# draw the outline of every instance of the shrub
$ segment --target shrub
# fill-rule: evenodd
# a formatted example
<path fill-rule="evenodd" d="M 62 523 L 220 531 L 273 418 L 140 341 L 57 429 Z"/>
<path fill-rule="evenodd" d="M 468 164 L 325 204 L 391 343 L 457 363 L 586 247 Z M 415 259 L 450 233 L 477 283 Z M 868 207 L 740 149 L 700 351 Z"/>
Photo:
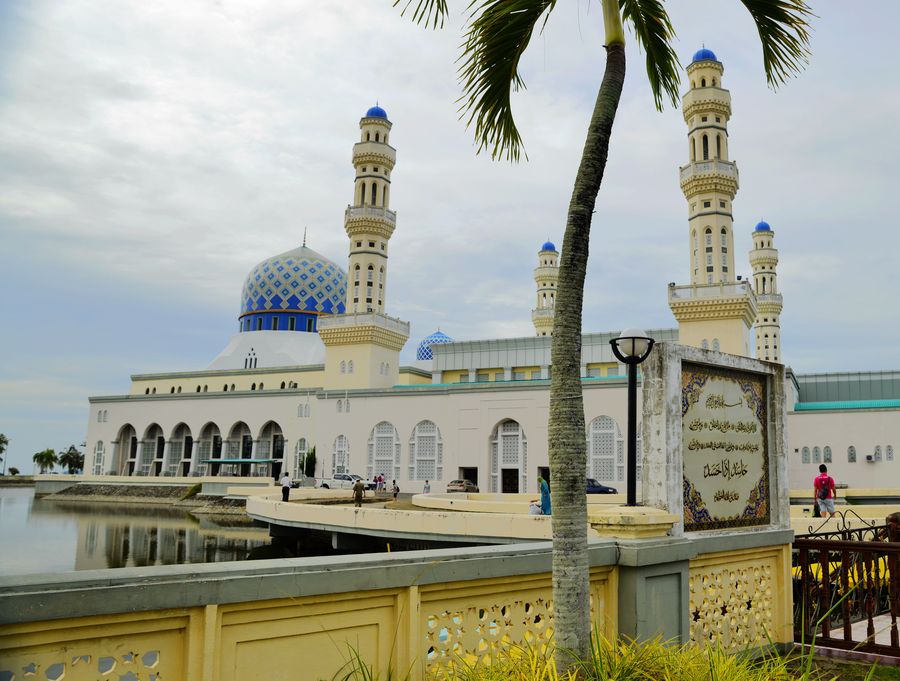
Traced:
<path fill-rule="evenodd" d="M 186 500 L 194 497 L 198 495 L 202 488 L 202 483 L 196 483 L 187 489 L 187 490 L 180 498 L 180 500 Z"/>

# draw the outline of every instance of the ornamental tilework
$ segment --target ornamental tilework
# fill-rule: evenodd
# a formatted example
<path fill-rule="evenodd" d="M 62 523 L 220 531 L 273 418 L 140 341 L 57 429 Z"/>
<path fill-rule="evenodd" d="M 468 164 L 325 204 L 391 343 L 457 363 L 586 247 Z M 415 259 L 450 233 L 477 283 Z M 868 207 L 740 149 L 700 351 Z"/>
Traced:
<path fill-rule="evenodd" d="M 346 275 L 337 265 L 309 248 L 303 246 L 263 261 L 252 270 L 245 281 L 241 298 L 241 314 L 282 310 L 303 311 L 321 314 L 341 314 L 345 313 L 346 287 Z"/>
<path fill-rule="evenodd" d="M 416 357 L 417 360 L 433 360 L 433 355 L 432 346 L 438 344 L 452 343 L 453 341 L 450 337 L 438 330 L 421 341 L 417 348 Z"/>

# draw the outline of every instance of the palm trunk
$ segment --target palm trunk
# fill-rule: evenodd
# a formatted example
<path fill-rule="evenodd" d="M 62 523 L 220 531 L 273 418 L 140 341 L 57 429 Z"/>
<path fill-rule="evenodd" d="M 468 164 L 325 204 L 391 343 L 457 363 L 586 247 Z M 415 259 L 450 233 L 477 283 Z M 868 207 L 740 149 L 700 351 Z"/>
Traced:
<path fill-rule="evenodd" d="M 621 94 L 625 73 L 625 51 L 623 41 L 608 41 L 606 67 L 593 112 L 570 203 L 561 256 L 552 343 L 552 372 L 549 421 L 549 453 L 551 470 L 553 555 L 553 606 L 557 669 L 561 672 L 571 667 L 572 656 L 585 661 L 589 657 L 591 629 L 585 481 L 586 475 L 586 436 L 580 372 L 583 297 L 592 215 L 606 164 L 611 131 Z"/>

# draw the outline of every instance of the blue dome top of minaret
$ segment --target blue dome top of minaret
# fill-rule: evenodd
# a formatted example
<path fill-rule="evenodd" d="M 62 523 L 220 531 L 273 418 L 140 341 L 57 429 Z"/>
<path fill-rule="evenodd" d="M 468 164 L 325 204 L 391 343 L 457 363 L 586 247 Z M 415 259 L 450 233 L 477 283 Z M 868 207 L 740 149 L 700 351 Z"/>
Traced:
<path fill-rule="evenodd" d="M 368 109 L 365 115 L 367 117 L 374 117 L 387 119 L 388 117 L 387 112 L 382 108 L 376 104 L 376 105 Z"/>
<path fill-rule="evenodd" d="M 717 61 L 715 53 L 704 47 L 694 53 L 693 57 L 692 62 L 696 62 L 708 60 Z"/>
<path fill-rule="evenodd" d="M 755 227 L 754 231 L 771 231 L 770 225 L 766 221 L 761 220 Z"/>
<path fill-rule="evenodd" d="M 417 348 L 416 357 L 417 360 L 433 360 L 433 355 L 432 346 L 438 344 L 452 343 L 453 341 L 450 337 L 438 330 L 421 341 Z"/>
<path fill-rule="evenodd" d="M 554 244 L 552 242 L 548 241 L 542 245 L 541 249 L 542 253 L 544 251 L 549 251 L 556 252 L 556 248 Z"/>

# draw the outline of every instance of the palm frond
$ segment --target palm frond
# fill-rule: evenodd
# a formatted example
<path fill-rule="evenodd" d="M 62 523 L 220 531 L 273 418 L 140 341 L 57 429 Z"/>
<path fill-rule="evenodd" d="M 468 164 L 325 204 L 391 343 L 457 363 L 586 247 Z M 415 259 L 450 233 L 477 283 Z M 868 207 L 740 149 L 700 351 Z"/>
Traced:
<path fill-rule="evenodd" d="M 405 16 L 415 2 L 415 6 L 412 10 L 411 19 L 415 23 L 429 27 L 429 23 L 432 29 L 443 28 L 444 21 L 449 12 L 447 0 L 407 0 L 401 12 L 401 16 Z M 403 0 L 394 0 L 393 6 L 395 7 L 403 2 Z"/>
<path fill-rule="evenodd" d="M 522 141 L 511 111 L 511 93 L 525 87 L 518 70 L 519 62 L 542 16 L 551 12 L 557 0 L 472 0 L 469 6 L 470 18 L 461 56 L 459 74 L 464 93 L 459 101 L 461 117 L 465 117 L 467 126 L 474 126 L 474 135 L 478 146 L 477 151 L 489 150 L 493 158 L 505 156 L 508 160 L 518 161 L 522 152 Z"/>
<path fill-rule="evenodd" d="M 764 67 L 769 85 L 775 89 L 806 66 L 809 56 L 809 26 L 808 19 L 815 16 L 804 0 L 741 0 L 752 16 L 760 36 L 763 50 Z"/>
<path fill-rule="evenodd" d="M 662 0 L 619 0 L 623 21 L 631 27 L 634 32 L 638 45 L 643 48 L 646 54 L 646 70 L 657 110 L 662 108 L 665 100 L 669 101 L 673 106 L 677 106 L 681 67 L 672 44 L 675 32 Z"/>

